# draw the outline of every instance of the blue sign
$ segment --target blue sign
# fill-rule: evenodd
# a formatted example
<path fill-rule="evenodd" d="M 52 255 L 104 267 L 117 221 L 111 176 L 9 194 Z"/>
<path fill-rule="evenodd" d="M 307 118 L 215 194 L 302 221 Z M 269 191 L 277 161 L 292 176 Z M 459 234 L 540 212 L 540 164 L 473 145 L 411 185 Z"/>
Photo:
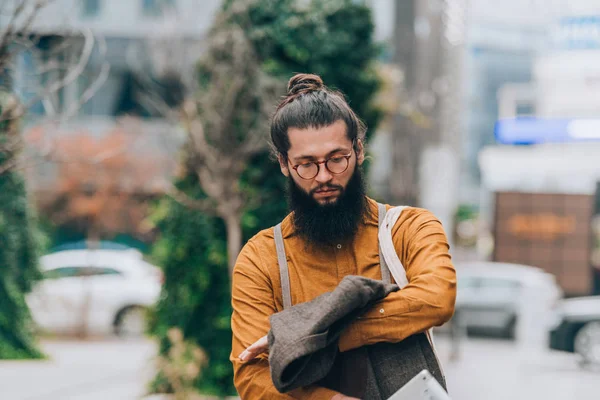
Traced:
<path fill-rule="evenodd" d="M 586 141 L 600 141 L 600 118 L 596 119 L 560 119 L 525 117 L 518 118 L 498 120 L 495 126 L 495 136 L 498 143 L 505 144 L 527 144 L 581 142 Z"/>
<path fill-rule="evenodd" d="M 557 48 L 564 49 L 596 49 L 600 48 L 600 16 L 584 16 L 580 17 L 563 17 L 556 26 L 553 35 L 554 44 Z"/>

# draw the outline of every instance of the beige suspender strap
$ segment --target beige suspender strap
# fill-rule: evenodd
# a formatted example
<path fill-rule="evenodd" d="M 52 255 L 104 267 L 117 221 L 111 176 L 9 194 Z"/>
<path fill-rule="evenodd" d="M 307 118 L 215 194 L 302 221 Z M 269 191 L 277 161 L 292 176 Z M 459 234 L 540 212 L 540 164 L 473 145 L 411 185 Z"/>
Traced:
<path fill-rule="evenodd" d="M 287 261 L 284 244 L 281 227 L 281 223 L 274 227 L 274 235 L 276 246 L 277 255 L 279 267 L 283 302 L 284 309 L 288 308 L 292 306 L 291 297 L 289 274 Z M 384 283 L 391 283 L 390 273 L 381 250 L 381 246 L 379 246 L 379 256 L 382 279 Z M 378 222 L 380 228 L 386 216 L 386 208 L 384 204 L 378 204 Z"/>
<path fill-rule="evenodd" d="M 390 272 L 385 261 L 382 251 L 381 244 L 378 245 L 379 251 L 379 256 L 382 279 L 383 283 L 391 283 Z M 380 229 L 385 219 L 386 212 L 387 212 L 386 208 L 384 204 L 378 203 L 378 225 Z"/>
<path fill-rule="evenodd" d="M 281 223 L 274 227 L 274 235 L 276 246 L 280 275 L 283 303 L 284 309 L 288 308 L 292 306 L 291 297 L 289 275 L 288 267 L 284 244 L 283 238 L 282 234 Z"/>

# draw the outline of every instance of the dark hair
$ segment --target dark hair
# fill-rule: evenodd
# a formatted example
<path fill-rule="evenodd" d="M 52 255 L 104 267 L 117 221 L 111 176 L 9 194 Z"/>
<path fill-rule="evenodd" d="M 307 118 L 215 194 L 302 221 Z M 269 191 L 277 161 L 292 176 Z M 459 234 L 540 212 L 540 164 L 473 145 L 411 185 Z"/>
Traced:
<path fill-rule="evenodd" d="M 356 144 L 356 139 L 364 140 L 366 127 L 349 106 L 342 93 L 327 88 L 319 76 L 312 74 L 297 74 L 288 81 L 287 93 L 278 106 L 271 120 L 271 140 L 274 152 L 287 158 L 287 153 L 290 147 L 288 129 L 293 127 L 300 129 L 326 127 L 342 119 L 346 124 L 348 138 Z"/>

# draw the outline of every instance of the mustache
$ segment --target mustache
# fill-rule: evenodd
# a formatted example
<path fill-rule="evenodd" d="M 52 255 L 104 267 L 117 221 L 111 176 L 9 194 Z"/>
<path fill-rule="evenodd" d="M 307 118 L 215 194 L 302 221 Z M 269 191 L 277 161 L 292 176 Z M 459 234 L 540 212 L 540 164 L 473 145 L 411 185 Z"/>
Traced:
<path fill-rule="evenodd" d="M 324 184 L 312 190 L 311 191 L 310 193 L 311 195 L 318 191 L 325 190 L 342 190 L 343 188 L 342 186 L 338 185 Z"/>
<path fill-rule="evenodd" d="M 368 211 L 368 205 L 365 195 L 364 183 L 362 177 L 362 171 L 357 167 L 345 188 L 333 182 L 320 182 L 318 187 L 310 191 L 305 191 L 295 183 L 291 176 L 288 180 L 287 192 L 289 208 L 293 213 L 293 221 L 295 230 L 308 247 L 315 246 L 319 247 L 333 245 L 351 240 L 356 233 L 360 223 Z M 331 190 L 339 188 L 339 193 L 335 202 L 322 205 L 318 203 L 313 193 L 319 190 Z"/>

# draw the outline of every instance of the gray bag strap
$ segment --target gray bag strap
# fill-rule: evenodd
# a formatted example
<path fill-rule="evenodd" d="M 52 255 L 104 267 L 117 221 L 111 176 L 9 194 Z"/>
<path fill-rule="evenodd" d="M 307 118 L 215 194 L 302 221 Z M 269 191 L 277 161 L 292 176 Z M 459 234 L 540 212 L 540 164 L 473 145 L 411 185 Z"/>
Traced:
<path fill-rule="evenodd" d="M 281 223 L 274 227 L 274 235 L 276 246 L 280 275 L 283 302 L 284 310 L 292 306 L 289 276 L 288 266 L 284 244 L 282 233 Z"/>
<path fill-rule="evenodd" d="M 391 283 L 390 272 L 385 261 L 382 251 L 381 245 L 379 245 L 379 256 L 382 279 L 383 283 Z M 387 212 L 385 204 L 378 203 L 378 225 L 380 230 L 385 218 Z"/>

